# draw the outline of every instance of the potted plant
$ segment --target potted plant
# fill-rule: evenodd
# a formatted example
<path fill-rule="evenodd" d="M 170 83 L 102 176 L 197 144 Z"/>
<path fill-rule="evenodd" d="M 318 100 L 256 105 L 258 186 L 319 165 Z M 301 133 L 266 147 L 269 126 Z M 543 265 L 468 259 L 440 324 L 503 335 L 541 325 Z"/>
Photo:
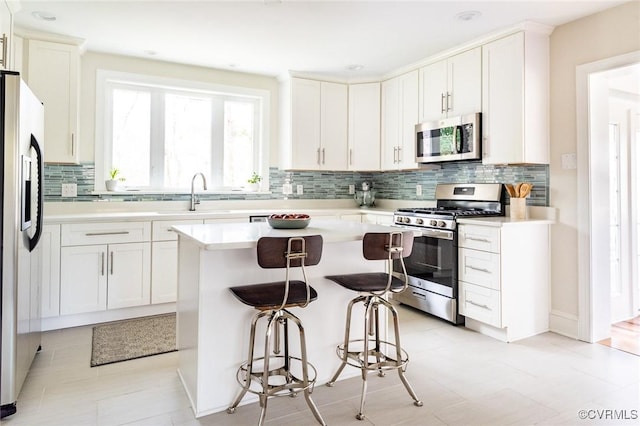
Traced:
<path fill-rule="evenodd" d="M 247 181 L 248 184 L 247 189 L 250 191 L 258 191 L 260 186 L 261 178 L 262 177 L 255 172 L 254 171 L 252 175 Z"/>
<path fill-rule="evenodd" d="M 119 173 L 120 175 L 120 170 L 117 168 L 112 168 L 109 173 L 109 177 L 111 178 L 105 181 L 106 189 L 109 191 L 115 191 L 118 189 L 119 183 L 124 181 L 125 179 L 122 177 L 118 177 Z"/>

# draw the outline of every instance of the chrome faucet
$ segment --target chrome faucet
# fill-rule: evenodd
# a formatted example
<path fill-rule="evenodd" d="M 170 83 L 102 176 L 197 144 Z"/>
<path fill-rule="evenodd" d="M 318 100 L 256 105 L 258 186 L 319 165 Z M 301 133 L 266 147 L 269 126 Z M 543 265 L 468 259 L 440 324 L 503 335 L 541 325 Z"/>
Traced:
<path fill-rule="evenodd" d="M 190 206 L 189 211 L 195 211 L 196 209 L 196 205 L 200 204 L 200 200 L 196 197 L 194 190 L 194 185 L 196 177 L 201 176 L 203 183 L 203 190 L 207 190 L 207 184 L 205 176 L 201 173 L 199 172 L 195 174 L 194 173 L 191 184 L 191 193 Z"/>

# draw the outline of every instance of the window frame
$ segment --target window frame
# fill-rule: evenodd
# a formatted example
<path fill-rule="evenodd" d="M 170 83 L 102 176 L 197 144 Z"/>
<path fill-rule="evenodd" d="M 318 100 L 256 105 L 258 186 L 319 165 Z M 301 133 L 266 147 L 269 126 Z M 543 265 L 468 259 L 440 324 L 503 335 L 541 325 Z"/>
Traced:
<path fill-rule="evenodd" d="M 262 177 L 263 188 L 269 188 L 269 156 L 270 92 L 266 90 L 196 81 L 108 70 L 98 69 L 96 75 L 95 162 L 94 193 L 106 193 L 106 181 L 112 162 L 111 128 L 113 107 L 113 87 L 146 86 L 156 93 L 167 93 L 173 91 L 179 93 L 192 92 L 196 95 L 214 95 L 223 99 L 227 97 L 234 98 L 241 97 L 253 99 L 258 107 L 255 111 L 255 136 L 253 154 L 253 160 L 258 172 Z M 126 189 L 120 192 L 134 191 L 138 193 L 148 193 L 169 194 L 190 192 L 190 182 L 184 182 L 184 186 L 176 188 L 153 186 L 154 173 L 151 174 L 152 187 Z M 213 185 L 217 176 L 210 176 L 212 171 L 203 171 L 212 182 L 206 193 L 223 193 L 232 192 L 237 193 L 239 189 Z M 164 122 L 157 122 L 151 126 L 152 147 L 154 145 L 153 138 L 159 136 L 153 132 L 164 129 Z M 213 143 L 212 153 L 222 150 L 222 145 Z M 212 167 L 214 171 L 220 170 L 217 177 L 222 182 L 222 167 Z M 218 163 L 224 159 L 215 159 Z M 152 117 L 154 103 L 152 102 Z"/>

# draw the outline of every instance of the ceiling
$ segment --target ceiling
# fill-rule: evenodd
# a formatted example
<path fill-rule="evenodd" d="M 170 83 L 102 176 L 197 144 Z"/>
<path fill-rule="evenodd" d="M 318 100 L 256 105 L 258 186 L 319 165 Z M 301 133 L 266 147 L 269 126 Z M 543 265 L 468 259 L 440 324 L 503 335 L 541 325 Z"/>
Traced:
<path fill-rule="evenodd" d="M 556 26 L 626 2 L 613 0 L 597 1 L 566 0 L 544 1 L 348 1 L 325 1 L 275 0 L 253 1 L 171 0 L 109 0 L 41 1 L 21 0 L 21 9 L 14 14 L 14 25 L 19 28 L 58 34 L 84 39 L 86 50 L 275 76 L 283 75 L 289 71 L 318 74 L 350 81 L 378 77 L 483 35 L 529 21 Z M 456 15 L 469 11 L 479 11 L 481 16 L 470 20 L 456 19 Z M 37 19 L 32 15 L 36 10 L 54 16 L 56 21 Z M 363 69 L 352 69 L 354 65 L 360 65 Z"/>

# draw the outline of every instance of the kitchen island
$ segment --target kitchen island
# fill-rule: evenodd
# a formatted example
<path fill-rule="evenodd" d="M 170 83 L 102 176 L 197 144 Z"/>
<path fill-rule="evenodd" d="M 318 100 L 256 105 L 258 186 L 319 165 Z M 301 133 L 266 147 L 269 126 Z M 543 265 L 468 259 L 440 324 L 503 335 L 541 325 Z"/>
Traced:
<path fill-rule="evenodd" d="M 334 348 L 344 339 L 344 324 L 347 304 L 356 295 L 325 279 L 326 275 L 360 272 L 384 271 L 385 261 L 368 261 L 363 258 L 361 246 L 365 232 L 388 232 L 392 227 L 337 220 L 322 221 L 313 219 L 306 229 L 296 230 L 287 229 L 281 230 L 273 229 L 266 223 L 233 223 L 182 225 L 172 227 L 179 236 L 178 292 L 177 309 L 177 342 L 179 353 L 179 365 L 178 372 L 196 417 L 202 416 L 225 410 L 241 389 L 235 377 L 238 367 L 247 358 L 250 322 L 255 310 L 235 299 L 227 288 L 238 285 L 284 280 L 284 270 L 261 269 L 257 264 L 255 248 L 258 239 L 265 236 L 285 236 L 322 235 L 324 243 L 321 263 L 307 269 L 307 278 L 318 293 L 318 299 L 305 308 L 293 308 L 292 312 L 301 319 L 305 328 L 308 358 L 317 370 L 316 386 L 327 382 L 341 363 Z M 356 330 L 363 328 L 361 315 L 353 315 L 352 326 Z M 343 373 L 341 379 L 358 375 L 360 370 L 347 368 Z M 241 404 L 257 401 L 256 395 L 248 394 Z M 261 339 L 257 338 L 256 353 L 262 353 Z"/>

